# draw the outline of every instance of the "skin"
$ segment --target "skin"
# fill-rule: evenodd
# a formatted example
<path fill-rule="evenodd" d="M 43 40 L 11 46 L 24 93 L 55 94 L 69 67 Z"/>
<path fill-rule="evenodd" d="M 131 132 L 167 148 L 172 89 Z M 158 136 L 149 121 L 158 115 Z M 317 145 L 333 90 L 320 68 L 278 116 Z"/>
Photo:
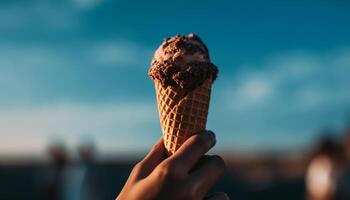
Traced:
<path fill-rule="evenodd" d="M 203 155 L 216 144 L 215 134 L 210 131 L 204 131 L 189 138 L 173 156 L 166 157 L 162 138 L 156 143 L 144 159 L 135 165 L 124 187 L 116 200 L 136 200 L 140 199 L 145 200 L 163 199 L 172 200 L 190 200 L 208 199 L 213 200 L 229 200 L 229 197 L 224 193 L 216 193 L 206 196 L 207 193 L 223 174 L 225 170 L 225 164 L 222 158 L 216 155 Z"/>

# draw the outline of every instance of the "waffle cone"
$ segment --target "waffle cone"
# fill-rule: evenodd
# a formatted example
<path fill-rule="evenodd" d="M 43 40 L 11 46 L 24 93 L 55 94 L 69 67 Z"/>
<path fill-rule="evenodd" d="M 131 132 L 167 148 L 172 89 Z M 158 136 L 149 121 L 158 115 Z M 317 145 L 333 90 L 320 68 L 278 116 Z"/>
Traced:
<path fill-rule="evenodd" d="M 181 88 L 175 88 L 170 86 L 165 88 L 158 80 L 155 81 L 155 85 L 157 100 L 160 122 L 163 134 L 164 144 L 166 148 L 168 155 L 174 154 L 175 151 L 191 136 L 197 132 L 205 130 L 208 112 L 211 89 L 211 78 L 209 78 L 201 85 L 194 90 L 186 94 Z"/>

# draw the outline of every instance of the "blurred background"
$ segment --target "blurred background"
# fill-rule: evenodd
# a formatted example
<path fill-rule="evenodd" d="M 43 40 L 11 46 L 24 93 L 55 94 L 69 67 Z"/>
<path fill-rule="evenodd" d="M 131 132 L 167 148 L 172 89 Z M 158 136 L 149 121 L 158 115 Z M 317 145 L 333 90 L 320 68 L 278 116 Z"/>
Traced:
<path fill-rule="evenodd" d="M 66 200 L 91 199 L 114 199 L 123 185 L 133 165 L 142 158 L 161 135 L 153 83 L 147 75 L 153 53 L 165 37 L 193 32 L 198 34 L 208 46 L 212 60 L 219 68 L 219 77 L 214 84 L 207 127 L 217 134 L 218 143 L 211 152 L 223 156 L 227 165 L 226 175 L 212 190 L 227 192 L 232 199 L 248 200 L 263 199 L 308 199 L 315 200 L 350 199 L 350 2 L 345 0 L 265 1 L 170 1 L 76 0 L 0 0 L 0 199 L 62 199 Z"/>

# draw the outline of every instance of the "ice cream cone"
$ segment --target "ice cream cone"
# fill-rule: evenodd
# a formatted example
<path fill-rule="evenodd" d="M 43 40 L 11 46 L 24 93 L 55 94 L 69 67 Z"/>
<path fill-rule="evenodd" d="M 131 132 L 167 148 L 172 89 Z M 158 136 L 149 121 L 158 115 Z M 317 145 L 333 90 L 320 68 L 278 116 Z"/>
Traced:
<path fill-rule="evenodd" d="M 199 86 L 192 91 L 185 93 L 184 89 L 170 86 L 164 87 L 159 80 L 155 80 L 155 85 L 157 100 L 160 122 L 163 134 L 164 144 L 166 148 L 168 155 L 174 154 L 177 149 L 191 136 L 196 133 L 205 129 L 207 119 L 210 97 L 212 81 L 212 78 L 208 78 Z"/>
<path fill-rule="evenodd" d="M 154 54 L 148 74 L 154 80 L 161 127 L 163 132 L 164 144 L 167 150 L 168 155 L 174 154 L 187 139 L 198 132 L 205 130 L 208 113 L 211 89 L 211 85 L 215 81 L 218 71 L 217 67 L 211 62 L 208 50 L 206 46 L 198 36 L 194 34 L 190 34 L 186 36 L 182 35 L 177 35 L 171 38 L 165 38 L 163 42 Z"/>

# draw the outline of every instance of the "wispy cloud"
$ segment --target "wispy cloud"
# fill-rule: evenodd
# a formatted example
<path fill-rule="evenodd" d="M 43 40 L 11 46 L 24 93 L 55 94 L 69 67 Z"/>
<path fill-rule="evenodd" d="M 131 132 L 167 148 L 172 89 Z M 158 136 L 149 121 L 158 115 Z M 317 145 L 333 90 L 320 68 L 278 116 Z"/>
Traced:
<path fill-rule="evenodd" d="M 129 80 L 124 74 L 133 73 L 134 77 L 141 76 L 145 82 L 147 77 L 146 72 L 149 65 L 149 59 L 151 52 L 148 47 L 145 47 L 134 42 L 119 42 L 115 41 L 109 43 L 101 41 L 92 41 L 87 43 L 82 42 L 73 47 L 59 46 L 40 44 L 21 44 L 1 43 L 0 48 L 0 89 L 2 92 L 0 95 L 0 102 L 12 104 L 18 102 L 30 103 L 35 102 L 42 102 L 48 99 L 54 100 L 61 99 L 75 99 L 79 98 L 88 101 L 98 98 L 108 99 L 113 98 L 118 94 L 130 91 L 130 88 L 117 86 Z M 136 83 L 130 82 L 126 86 L 133 87 Z"/>
<path fill-rule="evenodd" d="M 152 49 L 144 47 L 131 42 L 105 41 L 107 42 L 99 42 L 95 44 L 91 47 L 90 55 L 93 57 L 97 64 L 103 65 L 116 66 L 134 65 L 141 64 L 145 64 L 150 62 L 150 58 L 152 54 Z"/>
<path fill-rule="evenodd" d="M 0 29 L 2 34 L 14 35 L 28 33 L 44 34 L 51 33 L 57 34 L 59 33 L 70 32 L 80 28 L 82 18 L 85 13 L 94 8 L 103 4 L 107 0 L 73 0 L 51 1 L 44 1 L 41 0 L 37 1 L 18 1 L 0 2 Z"/>
<path fill-rule="evenodd" d="M 347 77 L 350 73 L 350 61 L 345 58 L 350 57 L 350 51 L 340 50 L 324 55 L 316 55 L 306 52 L 286 53 L 286 55 L 275 56 L 268 59 L 259 66 L 252 66 L 247 68 L 243 68 L 232 77 L 226 77 L 235 84 L 226 83 L 226 88 L 222 90 L 223 99 L 228 99 L 232 110 L 251 110 L 262 106 L 271 107 L 269 106 L 285 105 L 285 100 L 289 100 L 288 107 L 304 109 L 311 109 L 315 106 L 322 107 L 323 103 L 336 105 L 339 103 L 345 103 L 345 99 L 350 98 L 350 92 L 348 92 L 350 81 Z"/>
<path fill-rule="evenodd" d="M 152 54 L 152 51 L 149 47 L 138 44 L 138 43 L 121 39 L 118 41 L 101 41 L 79 42 L 74 46 L 67 46 L 39 44 L 33 43 L 25 44 L 21 44 L 5 42 L 0 42 L 0 63 L 3 69 L 9 69 L 13 68 L 20 69 L 25 69 L 54 68 L 58 66 L 65 68 L 80 62 L 84 62 L 101 67 L 108 66 L 121 67 L 142 64 L 147 66 L 150 62 L 150 58 Z"/>
<path fill-rule="evenodd" d="M 79 8 L 84 9 L 90 9 L 97 6 L 102 3 L 106 1 L 104 0 L 71 0 L 74 4 L 76 6 Z"/>
<path fill-rule="evenodd" d="M 17 2 L 5 3 L 0 6 L 0 29 L 4 35 L 4 33 L 16 33 L 16 31 L 24 31 L 27 33 L 33 31 L 39 31 L 43 32 L 54 31 L 52 32 L 71 30 L 78 25 L 79 21 L 78 13 L 73 8 L 68 6 L 68 4 L 63 1 L 60 3 L 55 4 L 55 3 L 48 1 L 36 1 L 29 3 L 25 1 L 23 2 Z"/>

